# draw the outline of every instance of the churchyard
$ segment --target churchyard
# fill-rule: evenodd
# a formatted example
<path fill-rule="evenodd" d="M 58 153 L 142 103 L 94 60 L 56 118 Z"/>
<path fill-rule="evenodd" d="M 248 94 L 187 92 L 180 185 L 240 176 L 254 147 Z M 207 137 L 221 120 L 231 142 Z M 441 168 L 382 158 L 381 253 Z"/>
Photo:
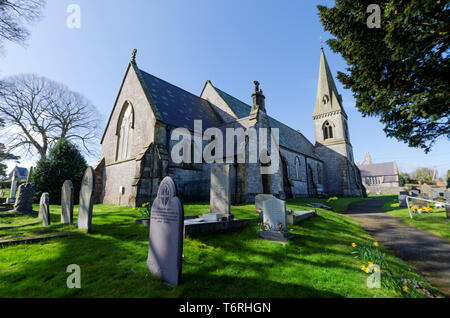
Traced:
<path fill-rule="evenodd" d="M 149 228 L 135 221 L 142 217 L 137 211 L 127 207 L 99 204 L 94 206 L 90 233 L 73 225 L 61 223 L 61 205 L 49 205 L 49 226 L 43 227 L 41 223 L 24 227 L 0 230 L 0 240 L 27 238 L 61 233 L 72 235 L 34 242 L 3 245 L 0 249 L 0 274 L 2 281 L 0 288 L 0 297 L 369 297 L 413 297 L 440 296 L 439 292 L 431 286 L 413 269 L 381 246 L 374 246 L 374 239 L 348 216 L 337 213 L 346 209 L 349 203 L 365 199 L 355 197 L 333 200 L 309 198 L 287 200 L 286 209 L 299 211 L 312 209 L 307 205 L 314 202 L 329 205 L 333 210 L 317 209 L 317 215 L 296 225 L 288 225 L 288 230 L 295 237 L 283 243 L 266 240 L 259 236 L 260 220 L 253 203 L 231 206 L 230 211 L 236 219 L 250 219 L 250 225 L 236 231 L 205 235 L 186 235 L 183 241 L 182 278 L 178 286 L 167 286 L 156 276 L 151 274 L 146 263 L 149 245 Z M 366 283 L 369 274 L 361 267 L 374 259 L 363 259 L 353 252 L 369 248 L 382 264 L 382 283 L 380 288 L 369 288 Z M 23 215 L 14 217 L 0 217 L 0 227 L 40 222 L 36 215 Z M 210 213 L 210 207 L 208 202 L 184 203 L 184 217 Z M 81 288 L 67 288 L 66 281 L 68 276 L 67 267 L 72 264 L 80 265 L 81 272 Z M 78 206 L 74 206 L 74 225 L 78 217 Z M 40 206 L 34 203 L 33 210 L 38 211 Z M 428 294 L 421 292 L 423 286 Z"/>

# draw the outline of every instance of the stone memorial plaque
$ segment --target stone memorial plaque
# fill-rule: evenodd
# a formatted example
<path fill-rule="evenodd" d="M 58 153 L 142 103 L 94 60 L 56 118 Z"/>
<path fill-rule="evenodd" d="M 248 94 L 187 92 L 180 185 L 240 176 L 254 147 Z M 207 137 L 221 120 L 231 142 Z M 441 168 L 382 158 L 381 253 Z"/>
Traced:
<path fill-rule="evenodd" d="M 231 165 L 217 165 L 211 167 L 211 174 L 210 197 L 210 213 L 218 214 L 222 214 L 226 216 L 230 215 L 231 196 L 230 173 Z"/>
<path fill-rule="evenodd" d="M 170 285 L 178 285 L 181 283 L 182 267 L 183 234 L 184 216 L 184 210 L 181 200 L 177 197 L 176 186 L 171 177 L 165 177 L 159 186 L 157 196 L 152 205 L 151 214 L 150 225 L 149 246 L 147 262 L 148 267 L 151 273 L 160 277 L 166 283 Z"/>
<path fill-rule="evenodd" d="M 40 209 L 39 207 L 40 214 L 42 217 L 42 226 L 46 227 L 47 226 L 51 224 L 50 216 L 49 197 L 49 193 L 44 193 L 41 195 L 40 204 Z"/>
<path fill-rule="evenodd" d="M 83 177 L 80 191 L 79 202 L 77 225 L 79 229 L 88 230 L 86 231 L 91 232 L 92 222 L 93 204 L 95 187 L 95 175 L 93 167 L 88 167 Z"/>
<path fill-rule="evenodd" d="M 66 180 L 63 185 L 62 187 L 61 194 L 61 223 L 66 224 L 73 224 L 73 216 L 74 194 L 74 190 L 72 182 L 70 180 Z"/>
<path fill-rule="evenodd" d="M 29 183 L 25 183 L 25 184 L 20 185 L 17 191 L 16 201 L 15 202 L 14 206 L 14 210 L 21 213 L 32 213 L 33 211 L 33 203 L 35 192 L 35 186 Z"/>

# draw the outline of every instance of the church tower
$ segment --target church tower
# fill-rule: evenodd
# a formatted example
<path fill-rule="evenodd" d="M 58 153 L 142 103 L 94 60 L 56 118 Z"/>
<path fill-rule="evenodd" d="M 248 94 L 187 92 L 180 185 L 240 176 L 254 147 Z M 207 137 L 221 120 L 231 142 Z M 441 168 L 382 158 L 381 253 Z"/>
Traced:
<path fill-rule="evenodd" d="M 321 51 L 318 84 L 317 95 L 313 116 L 315 132 L 316 146 L 315 144 L 316 151 L 324 161 L 326 178 L 328 180 L 325 191 L 333 195 L 353 195 L 356 189 L 355 183 L 358 183 L 355 168 L 353 156 L 353 152 L 348 129 L 348 118 L 342 104 L 342 97 L 338 92 L 322 47 Z"/>

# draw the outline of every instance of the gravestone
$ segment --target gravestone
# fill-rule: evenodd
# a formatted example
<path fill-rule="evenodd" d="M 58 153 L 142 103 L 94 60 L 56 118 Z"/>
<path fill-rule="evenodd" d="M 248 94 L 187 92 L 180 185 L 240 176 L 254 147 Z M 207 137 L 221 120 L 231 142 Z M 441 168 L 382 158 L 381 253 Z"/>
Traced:
<path fill-rule="evenodd" d="M 95 175 L 93 167 L 88 167 L 85 172 L 84 176 L 82 180 L 79 199 L 79 203 L 78 214 L 77 225 L 79 229 L 88 230 L 86 231 L 91 232 L 92 222 L 93 204 L 95 187 Z"/>
<path fill-rule="evenodd" d="M 17 172 L 14 170 L 12 177 L 11 184 L 10 192 L 8 198 L 7 203 L 14 203 L 15 201 L 15 196 L 17 188 Z"/>
<path fill-rule="evenodd" d="M 399 196 L 398 194 L 399 207 L 407 207 L 407 201 L 408 193 L 406 192 L 407 193 L 403 192 L 400 192 Z"/>
<path fill-rule="evenodd" d="M 73 224 L 73 215 L 74 193 L 74 189 L 71 181 L 70 180 L 66 180 L 63 185 L 62 187 L 61 196 L 61 223 L 66 224 Z"/>
<path fill-rule="evenodd" d="M 432 190 L 431 186 L 425 183 L 421 187 L 421 194 L 426 194 L 430 199 L 432 196 Z"/>
<path fill-rule="evenodd" d="M 440 198 L 440 192 L 438 190 L 432 189 L 432 194 L 431 198 L 434 199 Z"/>
<path fill-rule="evenodd" d="M 32 213 L 33 211 L 33 201 L 35 193 L 35 186 L 29 183 L 25 183 L 25 184 L 20 185 L 17 191 L 16 201 L 15 202 L 14 206 L 14 210 L 21 213 Z"/>
<path fill-rule="evenodd" d="M 152 205 L 150 223 L 149 248 L 147 262 L 148 267 L 151 273 L 160 277 L 166 283 L 170 285 L 178 285 L 181 283 L 182 265 L 183 235 L 184 213 L 182 202 L 177 196 L 176 186 L 171 177 L 165 177 L 159 186 L 157 196 Z"/>
<path fill-rule="evenodd" d="M 269 194 L 259 194 L 255 196 L 255 208 L 256 210 L 260 210 L 263 209 L 263 202 L 266 200 L 270 199 L 275 198 L 273 195 Z"/>
<path fill-rule="evenodd" d="M 259 235 L 263 238 L 268 240 L 281 241 L 285 241 L 294 237 L 287 229 L 286 212 L 286 202 L 282 200 L 275 198 L 271 198 L 263 202 L 263 222 L 261 230 L 259 231 Z"/>
<path fill-rule="evenodd" d="M 30 183 L 31 177 L 33 171 L 33 167 L 30 167 L 29 171 L 28 172 L 26 183 Z"/>
<path fill-rule="evenodd" d="M 421 199 L 419 198 L 428 199 L 428 196 L 425 194 L 421 193 L 417 198 L 413 198 L 412 201 L 412 205 L 418 206 L 420 209 L 427 206 L 428 204 L 428 202 L 423 200 L 419 200 Z"/>
<path fill-rule="evenodd" d="M 211 167 L 210 201 L 210 214 L 203 215 L 204 219 L 221 221 L 223 219 L 231 219 L 232 215 L 230 214 L 231 196 L 230 171 L 231 165 L 217 165 Z"/>
<path fill-rule="evenodd" d="M 39 211 L 40 211 L 40 215 L 42 215 L 42 226 L 46 227 L 47 226 L 51 224 L 50 216 L 49 199 L 49 193 L 43 193 L 41 196 L 40 202 L 40 206 Z"/>
<path fill-rule="evenodd" d="M 447 202 L 450 202 L 450 191 L 448 190 L 444 192 L 444 197 Z"/>

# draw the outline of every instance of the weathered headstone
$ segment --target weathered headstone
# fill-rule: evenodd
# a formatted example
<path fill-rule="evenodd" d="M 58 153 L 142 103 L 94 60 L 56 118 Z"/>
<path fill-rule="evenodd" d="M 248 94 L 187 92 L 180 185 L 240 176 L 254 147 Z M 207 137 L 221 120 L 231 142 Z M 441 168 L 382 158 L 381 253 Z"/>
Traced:
<path fill-rule="evenodd" d="M 408 194 L 406 193 L 407 194 L 400 192 L 399 196 L 398 194 L 399 207 L 407 207 L 407 200 Z"/>
<path fill-rule="evenodd" d="M 422 185 L 420 190 L 421 192 L 421 194 L 426 194 L 430 199 L 432 196 L 432 190 L 431 186 L 425 183 L 425 184 Z"/>
<path fill-rule="evenodd" d="M 428 202 L 420 199 L 428 199 L 428 196 L 425 194 L 421 193 L 417 198 L 413 198 L 412 201 L 412 205 L 414 206 L 418 206 L 420 209 L 427 206 L 428 204 Z"/>
<path fill-rule="evenodd" d="M 73 224 L 73 215 L 74 193 L 74 189 L 71 181 L 70 180 L 66 180 L 63 185 L 62 187 L 61 196 L 61 223 L 66 224 Z"/>
<path fill-rule="evenodd" d="M 50 216 L 49 199 L 49 193 L 43 193 L 41 196 L 40 202 L 40 206 L 39 210 L 41 215 L 42 213 L 42 226 L 46 227 L 47 226 L 51 224 Z"/>
<path fill-rule="evenodd" d="M 450 202 L 450 190 L 448 190 L 444 192 L 444 197 L 447 202 Z"/>
<path fill-rule="evenodd" d="M 231 165 L 217 165 L 211 167 L 211 173 L 210 196 L 210 214 L 202 217 L 210 219 L 215 219 L 219 220 L 223 218 L 231 218 L 230 210 L 231 200 L 230 167 L 231 169 Z"/>
<path fill-rule="evenodd" d="M 184 212 L 182 202 L 177 196 L 176 186 L 173 180 L 169 177 L 165 177 L 159 186 L 157 196 L 152 205 L 150 225 L 149 246 L 147 264 L 150 272 L 160 277 L 166 283 L 172 285 L 177 285 L 181 284 L 182 264 L 183 236 Z"/>
<path fill-rule="evenodd" d="M 17 188 L 17 172 L 14 170 L 12 177 L 11 184 L 10 192 L 8 198 L 7 203 L 14 203 L 15 201 L 15 196 Z"/>
<path fill-rule="evenodd" d="M 14 210 L 21 213 L 32 213 L 33 211 L 33 201 L 35 193 L 35 186 L 29 183 L 25 183 L 25 184 L 20 185 L 17 191 L 16 201 L 15 202 L 14 206 Z"/>
<path fill-rule="evenodd" d="M 28 172 L 26 183 L 30 183 L 31 177 L 33 171 L 33 167 L 30 167 L 29 171 Z"/>
<path fill-rule="evenodd" d="M 274 198 L 263 201 L 263 221 L 262 228 L 259 232 L 260 236 L 266 239 L 270 240 L 281 241 L 285 241 L 292 238 L 294 236 L 287 230 L 286 213 L 286 202 L 275 198 Z"/>
<path fill-rule="evenodd" d="M 87 230 L 89 232 L 91 231 L 92 223 L 93 205 L 95 186 L 95 175 L 93 167 L 88 167 L 85 172 L 82 182 L 80 191 L 79 202 L 77 225 L 79 229 Z"/>

